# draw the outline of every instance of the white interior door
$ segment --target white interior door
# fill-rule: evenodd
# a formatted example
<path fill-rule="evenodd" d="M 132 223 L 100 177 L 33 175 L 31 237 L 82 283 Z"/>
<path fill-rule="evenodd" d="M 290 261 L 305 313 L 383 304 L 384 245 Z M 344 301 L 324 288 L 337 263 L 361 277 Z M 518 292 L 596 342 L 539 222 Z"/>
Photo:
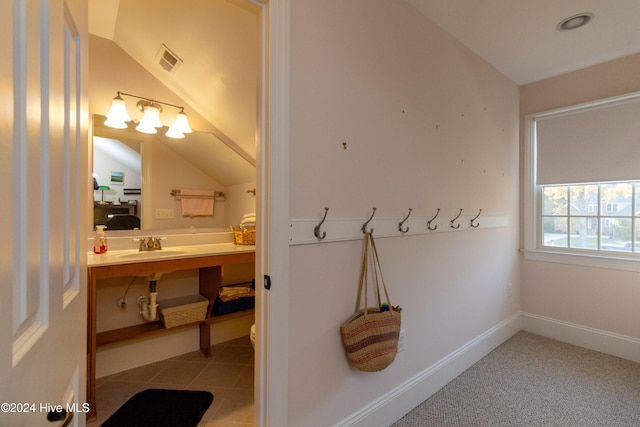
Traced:
<path fill-rule="evenodd" d="M 3 188 L 0 230 L 0 426 L 60 425 L 59 421 L 49 424 L 47 414 L 60 408 L 74 415 L 69 425 L 85 425 L 86 331 L 86 238 L 88 187 L 86 141 L 86 2 L 81 0 L 15 0 L 0 2 L 0 34 L 4 61 L 0 62 L 0 175 Z"/>

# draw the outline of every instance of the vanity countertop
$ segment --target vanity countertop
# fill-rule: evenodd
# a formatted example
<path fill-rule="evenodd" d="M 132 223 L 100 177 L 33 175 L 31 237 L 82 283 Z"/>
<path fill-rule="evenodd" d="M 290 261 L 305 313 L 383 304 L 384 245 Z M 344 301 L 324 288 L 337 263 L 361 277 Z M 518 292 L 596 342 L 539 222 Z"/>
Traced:
<path fill-rule="evenodd" d="M 143 262 L 172 260 L 179 259 L 200 257 L 204 256 L 249 253 L 255 252 L 255 246 L 251 245 L 237 245 L 234 243 L 217 243 L 213 244 L 208 244 L 168 247 L 154 251 L 140 251 L 137 249 L 117 250 L 109 251 L 104 254 L 95 254 L 89 251 L 87 262 L 88 268 L 113 265 L 130 264 Z"/>

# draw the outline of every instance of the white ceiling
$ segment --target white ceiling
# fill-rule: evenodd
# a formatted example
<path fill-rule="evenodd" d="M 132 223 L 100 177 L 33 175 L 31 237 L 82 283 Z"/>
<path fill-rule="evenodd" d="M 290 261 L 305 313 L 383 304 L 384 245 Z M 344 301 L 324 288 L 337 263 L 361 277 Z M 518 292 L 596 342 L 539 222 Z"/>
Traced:
<path fill-rule="evenodd" d="M 405 0 L 425 15 L 518 84 L 525 84 L 640 52 L 640 0 Z M 558 32 L 556 25 L 565 18 L 584 12 L 592 12 L 596 17 L 587 25 L 572 31 Z"/>

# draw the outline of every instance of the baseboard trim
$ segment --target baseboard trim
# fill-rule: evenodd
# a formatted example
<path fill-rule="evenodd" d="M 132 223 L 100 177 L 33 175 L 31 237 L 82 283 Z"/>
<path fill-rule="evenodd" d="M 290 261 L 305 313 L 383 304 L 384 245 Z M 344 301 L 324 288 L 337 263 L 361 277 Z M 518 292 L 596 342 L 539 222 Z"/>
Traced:
<path fill-rule="evenodd" d="M 347 427 L 369 427 L 376 426 L 385 427 L 390 425 L 414 408 L 516 333 L 522 329 L 520 313 L 516 313 L 467 343 L 450 354 L 356 413 L 336 424 L 336 426 Z"/>
<path fill-rule="evenodd" d="M 523 330 L 560 341 L 629 360 L 640 363 L 640 339 L 613 333 L 568 322 L 529 313 L 523 312 L 521 314 Z"/>

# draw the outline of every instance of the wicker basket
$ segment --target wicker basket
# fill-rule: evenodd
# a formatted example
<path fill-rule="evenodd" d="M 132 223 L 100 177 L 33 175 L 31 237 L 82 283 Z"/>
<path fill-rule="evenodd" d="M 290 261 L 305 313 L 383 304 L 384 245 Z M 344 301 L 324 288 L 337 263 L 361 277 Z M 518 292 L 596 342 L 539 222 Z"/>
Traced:
<path fill-rule="evenodd" d="M 200 294 L 176 298 L 158 302 L 158 309 L 160 316 L 165 328 L 170 328 L 190 323 L 204 321 L 206 318 L 209 301 Z"/>
<path fill-rule="evenodd" d="M 230 226 L 234 236 L 234 240 L 235 244 L 242 245 L 255 245 L 256 237 L 256 231 L 254 226 L 240 228 L 236 228 L 232 226 Z"/>

